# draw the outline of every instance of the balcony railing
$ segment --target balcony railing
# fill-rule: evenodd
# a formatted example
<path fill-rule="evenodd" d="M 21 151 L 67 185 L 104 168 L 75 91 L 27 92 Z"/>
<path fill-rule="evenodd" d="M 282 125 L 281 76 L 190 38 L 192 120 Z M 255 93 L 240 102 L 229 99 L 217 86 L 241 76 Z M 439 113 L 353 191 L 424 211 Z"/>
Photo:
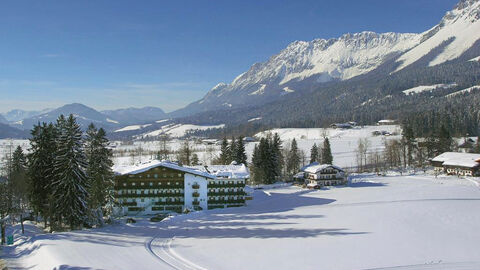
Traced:
<path fill-rule="evenodd" d="M 193 192 L 192 195 L 194 197 L 198 197 L 201 195 L 197 192 Z"/>
<path fill-rule="evenodd" d="M 193 184 L 192 187 L 194 189 L 199 189 L 200 187 L 200 185 L 198 184 Z"/>
<path fill-rule="evenodd" d="M 194 201 L 193 200 L 192 205 L 197 206 L 201 203 L 198 201 Z"/>

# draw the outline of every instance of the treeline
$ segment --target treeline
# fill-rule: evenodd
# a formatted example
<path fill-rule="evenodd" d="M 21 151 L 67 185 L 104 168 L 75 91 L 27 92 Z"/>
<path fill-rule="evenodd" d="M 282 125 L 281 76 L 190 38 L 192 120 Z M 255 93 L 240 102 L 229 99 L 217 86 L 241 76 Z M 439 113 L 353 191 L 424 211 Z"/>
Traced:
<path fill-rule="evenodd" d="M 114 204 L 113 189 L 112 152 L 107 147 L 109 142 L 106 138 L 106 133 L 102 128 L 98 129 L 91 123 L 84 135 L 73 114 L 67 118 L 61 115 L 55 123 L 44 123 L 35 125 L 31 131 L 30 150 L 28 154 L 24 153 L 21 147 L 17 147 L 13 154 L 6 157 L 7 163 L 4 169 L 7 182 L 0 184 L 2 194 L 6 194 L 6 199 L 0 204 L 0 214 L 2 218 L 18 216 L 23 223 L 23 214 L 31 210 L 36 218 L 42 217 L 46 227 L 49 226 L 51 231 L 60 229 L 67 225 L 72 229 L 82 226 L 91 226 L 103 224 L 103 218 L 112 214 Z"/>

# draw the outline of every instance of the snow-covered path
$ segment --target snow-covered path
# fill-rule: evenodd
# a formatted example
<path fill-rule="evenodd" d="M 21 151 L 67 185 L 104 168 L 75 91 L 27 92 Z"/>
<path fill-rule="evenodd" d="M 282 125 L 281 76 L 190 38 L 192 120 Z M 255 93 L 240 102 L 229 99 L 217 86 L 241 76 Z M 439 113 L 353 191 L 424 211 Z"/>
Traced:
<path fill-rule="evenodd" d="M 380 269 L 480 269 L 480 253 L 478 249 L 480 241 L 480 189 L 474 182 L 453 177 L 411 176 L 394 176 L 380 177 L 363 175 L 354 179 L 351 186 L 312 191 L 293 187 L 268 188 L 254 191 L 254 198 L 247 207 L 211 210 L 183 215 L 158 223 L 141 220 L 135 224 L 109 226 L 101 229 L 33 236 L 31 241 L 19 242 L 15 251 L 20 257 L 8 260 L 33 269 L 146 269 Z"/>

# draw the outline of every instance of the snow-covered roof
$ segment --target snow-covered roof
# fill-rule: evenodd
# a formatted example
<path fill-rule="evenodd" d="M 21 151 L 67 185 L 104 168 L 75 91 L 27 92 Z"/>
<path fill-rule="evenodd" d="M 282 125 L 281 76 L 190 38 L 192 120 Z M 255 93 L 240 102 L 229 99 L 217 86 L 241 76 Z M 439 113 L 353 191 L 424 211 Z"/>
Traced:
<path fill-rule="evenodd" d="M 432 159 L 433 162 L 443 162 L 442 166 L 443 165 L 452 166 L 467 167 L 471 168 L 473 167 L 480 166 L 480 154 L 465 153 L 455 152 L 446 152 Z"/>
<path fill-rule="evenodd" d="M 250 174 L 248 168 L 243 164 L 238 165 L 232 164 L 230 165 L 220 165 L 198 166 L 194 166 L 190 168 L 207 173 L 208 173 L 218 178 L 233 178 L 231 179 L 238 178 L 236 179 L 241 178 L 246 179 L 250 177 Z"/>
<path fill-rule="evenodd" d="M 191 174 L 213 179 L 215 178 L 215 176 L 204 171 L 202 171 L 189 167 L 185 167 L 169 161 L 163 161 L 153 160 L 151 161 L 132 166 L 128 166 L 117 168 L 116 169 L 115 173 L 121 175 L 133 174 L 137 174 L 148 171 L 153 168 L 160 167 L 170 168 L 171 169 L 180 171 Z"/>
<path fill-rule="evenodd" d="M 309 165 L 311 166 L 307 166 L 303 168 L 305 172 L 312 173 L 316 174 L 322 170 L 330 167 L 338 170 L 343 172 L 344 170 L 341 168 L 337 166 L 330 164 L 313 164 L 313 163 Z"/>

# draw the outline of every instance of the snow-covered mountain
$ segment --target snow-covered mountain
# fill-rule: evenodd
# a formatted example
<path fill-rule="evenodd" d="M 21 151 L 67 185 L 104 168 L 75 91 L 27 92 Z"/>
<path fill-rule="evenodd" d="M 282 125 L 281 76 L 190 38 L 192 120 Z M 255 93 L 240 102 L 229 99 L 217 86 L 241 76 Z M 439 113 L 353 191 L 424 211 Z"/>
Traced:
<path fill-rule="evenodd" d="M 119 127 L 119 122 L 113 119 L 108 118 L 108 116 L 104 114 L 99 112 L 94 109 L 79 103 L 71 103 L 45 113 L 16 122 L 14 126 L 25 129 L 31 129 L 33 125 L 43 122 L 49 123 L 50 122 L 55 122 L 58 117 L 62 114 L 66 116 L 73 114 L 77 118 L 77 122 L 84 128 L 91 123 L 95 124 L 96 126 L 101 127 L 108 129 Z"/>
<path fill-rule="evenodd" d="M 480 38 L 480 0 L 461 0 L 452 11 L 448 12 L 438 25 L 423 33 L 416 34 L 410 33 L 384 33 L 364 32 L 352 34 L 346 34 L 338 38 L 328 39 L 316 39 L 312 41 L 294 41 L 278 54 L 273 56 L 265 62 L 255 64 L 246 72 L 239 75 L 230 83 L 220 83 L 214 87 L 201 99 L 173 113 L 173 116 L 184 116 L 204 111 L 242 107 L 250 105 L 258 105 L 292 93 L 301 92 L 305 89 L 311 89 L 328 82 L 347 80 L 380 69 L 386 69 L 383 65 L 389 60 L 396 60 L 396 66 L 388 65 L 391 70 L 382 70 L 386 75 L 394 71 L 398 71 L 421 60 L 424 56 L 434 53 L 433 59 L 426 63 L 430 66 L 440 64 L 459 57 L 475 45 Z"/>
<path fill-rule="evenodd" d="M 2 115 L 9 121 L 12 122 L 22 121 L 21 120 L 32 117 L 42 114 L 46 113 L 52 110 L 53 109 L 45 109 L 38 111 L 30 111 L 18 109 L 14 109 L 14 110 L 9 111 Z"/>
<path fill-rule="evenodd" d="M 101 112 L 106 115 L 112 119 L 118 119 L 123 124 L 141 124 L 161 120 L 167 118 L 167 114 L 161 109 L 156 107 L 145 107 L 141 108 L 131 108 L 112 110 L 106 110 Z"/>
<path fill-rule="evenodd" d="M 422 34 L 422 42 L 414 48 L 404 54 L 397 60 L 400 64 L 396 70 L 396 72 L 416 62 L 436 48 L 443 47 L 441 51 L 428 62 L 428 66 L 435 66 L 457 58 L 475 45 L 480 39 L 480 0 L 462 0 L 456 5 L 454 9 L 448 12 L 443 18 L 439 24 Z"/>

